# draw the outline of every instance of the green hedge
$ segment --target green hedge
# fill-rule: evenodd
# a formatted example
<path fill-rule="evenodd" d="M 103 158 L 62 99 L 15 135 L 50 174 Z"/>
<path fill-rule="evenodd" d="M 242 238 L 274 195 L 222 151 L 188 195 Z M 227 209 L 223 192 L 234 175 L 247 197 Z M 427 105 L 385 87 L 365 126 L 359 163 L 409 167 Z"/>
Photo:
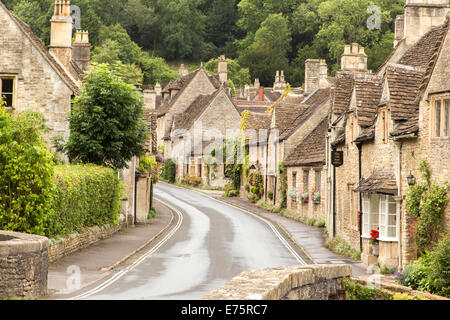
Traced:
<path fill-rule="evenodd" d="M 54 181 L 55 185 L 53 200 L 54 213 L 49 222 L 49 229 L 48 236 L 53 237 L 57 235 L 65 235 L 76 232 L 80 232 L 89 227 L 107 224 L 117 224 L 120 212 L 120 200 L 122 189 L 122 185 L 115 170 L 109 168 L 92 165 L 60 165 L 55 167 Z"/>

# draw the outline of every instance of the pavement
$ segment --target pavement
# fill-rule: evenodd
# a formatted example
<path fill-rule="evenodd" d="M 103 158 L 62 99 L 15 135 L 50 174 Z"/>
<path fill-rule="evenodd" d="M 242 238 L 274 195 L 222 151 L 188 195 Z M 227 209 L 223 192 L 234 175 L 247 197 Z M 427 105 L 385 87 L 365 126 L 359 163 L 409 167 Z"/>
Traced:
<path fill-rule="evenodd" d="M 93 285 L 97 281 L 110 275 L 133 260 L 135 256 L 159 238 L 170 229 L 174 219 L 174 213 L 168 208 L 155 200 L 157 215 L 149 225 L 139 225 L 126 228 L 109 238 L 103 240 L 49 265 L 48 282 L 49 299 L 57 299 L 83 288 Z M 197 190 L 218 200 L 246 210 L 267 219 L 282 229 L 291 240 L 298 245 L 311 260 L 319 264 L 334 264 L 347 263 L 351 265 L 354 277 L 363 277 L 368 275 L 366 267 L 359 262 L 353 261 L 347 257 L 334 253 L 325 247 L 325 238 L 322 229 L 306 225 L 259 208 L 248 202 L 238 198 L 221 198 L 221 191 L 205 191 Z M 82 277 L 76 277 L 78 273 Z"/>
<path fill-rule="evenodd" d="M 172 225 L 174 217 L 171 210 L 157 201 L 153 202 L 157 212 L 157 216 L 151 220 L 151 224 L 131 226 L 120 231 L 107 239 L 101 240 L 88 247 L 55 262 L 49 264 L 48 279 L 48 299 L 58 299 L 73 292 L 91 285 L 97 281 L 108 276 L 113 272 L 129 263 L 136 255 L 162 236 Z"/>

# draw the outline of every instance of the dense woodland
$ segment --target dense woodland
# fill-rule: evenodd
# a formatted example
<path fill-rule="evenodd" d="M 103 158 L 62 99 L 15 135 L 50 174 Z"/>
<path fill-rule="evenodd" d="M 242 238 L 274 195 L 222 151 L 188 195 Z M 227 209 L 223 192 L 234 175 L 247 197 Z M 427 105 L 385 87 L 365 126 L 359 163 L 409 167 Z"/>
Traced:
<path fill-rule="evenodd" d="M 108 63 L 122 70 L 130 83 L 143 84 L 165 83 L 177 76 L 175 70 L 181 62 L 195 66 L 224 54 L 233 64 L 233 71 L 230 78 L 236 88 L 258 77 L 264 86 L 272 86 L 275 70 L 285 70 L 287 80 L 294 86 L 301 86 L 304 76 L 304 61 L 309 58 L 325 58 L 333 74 L 339 67 L 339 60 L 346 44 L 356 42 L 365 47 L 369 58 L 369 69 L 376 70 L 393 48 L 393 23 L 396 15 L 403 12 L 404 0 L 72 0 L 71 4 L 81 7 L 81 28 L 89 30 L 93 62 Z M 2 0 L 14 13 L 27 23 L 45 44 L 49 45 L 50 31 L 50 19 L 53 14 L 53 0 Z M 376 12 L 370 8 L 374 4 L 380 9 L 380 29 L 368 29 L 367 20 L 377 21 Z M 209 66 L 215 65 L 214 61 L 210 61 Z"/>

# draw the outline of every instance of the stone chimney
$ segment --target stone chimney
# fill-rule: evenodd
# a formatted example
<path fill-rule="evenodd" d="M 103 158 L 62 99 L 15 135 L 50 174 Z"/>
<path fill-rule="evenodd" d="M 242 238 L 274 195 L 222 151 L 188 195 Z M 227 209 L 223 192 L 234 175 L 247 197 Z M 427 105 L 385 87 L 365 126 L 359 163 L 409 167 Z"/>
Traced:
<path fill-rule="evenodd" d="M 258 88 L 258 101 L 264 101 L 264 87 L 260 86 Z"/>
<path fill-rule="evenodd" d="M 76 32 L 75 42 L 72 45 L 72 58 L 84 72 L 90 64 L 90 50 L 89 35 L 88 31 L 78 30 Z"/>
<path fill-rule="evenodd" d="M 157 95 L 155 90 L 144 89 L 143 91 L 144 101 L 144 108 L 148 110 L 152 110 L 156 109 L 156 95 Z"/>
<path fill-rule="evenodd" d="M 305 62 L 305 92 L 310 93 L 317 89 L 321 88 L 325 88 L 329 86 L 328 77 L 328 70 L 326 62 L 324 59 L 307 59 Z"/>
<path fill-rule="evenodd" d="M 367 56 L 364 51 L 364 47 L 360 47 L 356 42 L 351 45 L 345 45 L 344 52 L 341 57 L 341 71 L 362 72 L 368 72 L 367 67 Z"/>
<path fill-rule="evenodd" d="M 54 14 L 51 20 L 51 33 L 49 50 L 51 54 L 57 58 L 64 66 L 68 70 L 70 70 L 70 64 L 72 57 L 72 35 L 73 21 L 70 13 L 70 1 L 62 1 L 56 0 L 55 5 Z"/>
<path fill-rule="evenodd" d="M 155 86 L 155 91 L 156 95 L 161 95 L 162 90 L 161 85 L 158 81 Z"/>
<path fill-rule="evenodd" d="M 188 75 L 189 73 L 188 69 L 185 68 L 184 64 L 181 64 L 179 70 L 179 77 L 182 77 Z"/>
<path fill-rule="evenodd" d="M 283 70 L 281 70 L 281 75 L 279 70 L 276 71 L 275 81 L 273 86 L 273 90 L 282 92 L 285 90 L 286 84 Z"/>
<path fill-rule="evenodd" d="M 250 86 L 247 84 L 245 84 L 244 89 L 244 98 L 246 98 L 249 102 L 250 100 Z"/>
<path fill-rule="evenodd" d="M 404 28 L 405 20 L 404 15 L 397 15 L 396 19 L 395 20 L 395 29 L 394 44 L 394 48 L 397 47 L 398 43 L 405 37 L 405 32 Z"/>
<path fill-rule="evenodd" d="M 222 55 L 219 59 L 218 67 L 219 79 L 222 84 L 227 82 L 227 61 L 224 55 Z"/>
<path fill-rule="evenodd" d="M 260 87 L 260 83 L 259 78 L 256 78 L 254 81 L 254 88 L 259 88 Z"/>
<path fill-rule="evenodd" d="M 416 42 L 428 31 L 434 26 L 437 26 L 443 23 L 449 10 L 449 4 L 448 0 L 406 0 L 404 16 L 404 33 L 406 45 L 408 46 L 412 45 Z"/>

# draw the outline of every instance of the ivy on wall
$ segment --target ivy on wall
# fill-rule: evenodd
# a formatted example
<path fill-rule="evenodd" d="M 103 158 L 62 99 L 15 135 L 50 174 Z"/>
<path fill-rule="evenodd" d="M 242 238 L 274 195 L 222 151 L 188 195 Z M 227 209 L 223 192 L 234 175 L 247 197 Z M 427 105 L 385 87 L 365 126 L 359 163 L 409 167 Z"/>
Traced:
<path fill-rule="evenodd" d="M 431 181 L 431 170 L 426 160 L 421 160 L 418 169 L 422 174 L 423 181 L 413 186 L 411 186 L 407 194 L 406 205 L 406 211 L 415 218 L 415 223 L 411 230 L 414 234 L 415 240 L 419 255 L 422 255 L 428 251 L 432 250 L 436 245 L 440 239 L 444 230 L 443 221 L 444 212 L 449 200 L 448 193 L 450 189 L 450 185 L 447 181 L 443 184 L 439 184 Z"/>
<path fill-rule="evenodd" d="M 278 168 L 280 173 L 279 178 L 279 192 L 281 199 L 280 205 L 280 209 L 283 209 L 287 207 L 287 171 L 286 166 L 285 168 L 282 162 L 279 164 L 279 168 Z"/>

